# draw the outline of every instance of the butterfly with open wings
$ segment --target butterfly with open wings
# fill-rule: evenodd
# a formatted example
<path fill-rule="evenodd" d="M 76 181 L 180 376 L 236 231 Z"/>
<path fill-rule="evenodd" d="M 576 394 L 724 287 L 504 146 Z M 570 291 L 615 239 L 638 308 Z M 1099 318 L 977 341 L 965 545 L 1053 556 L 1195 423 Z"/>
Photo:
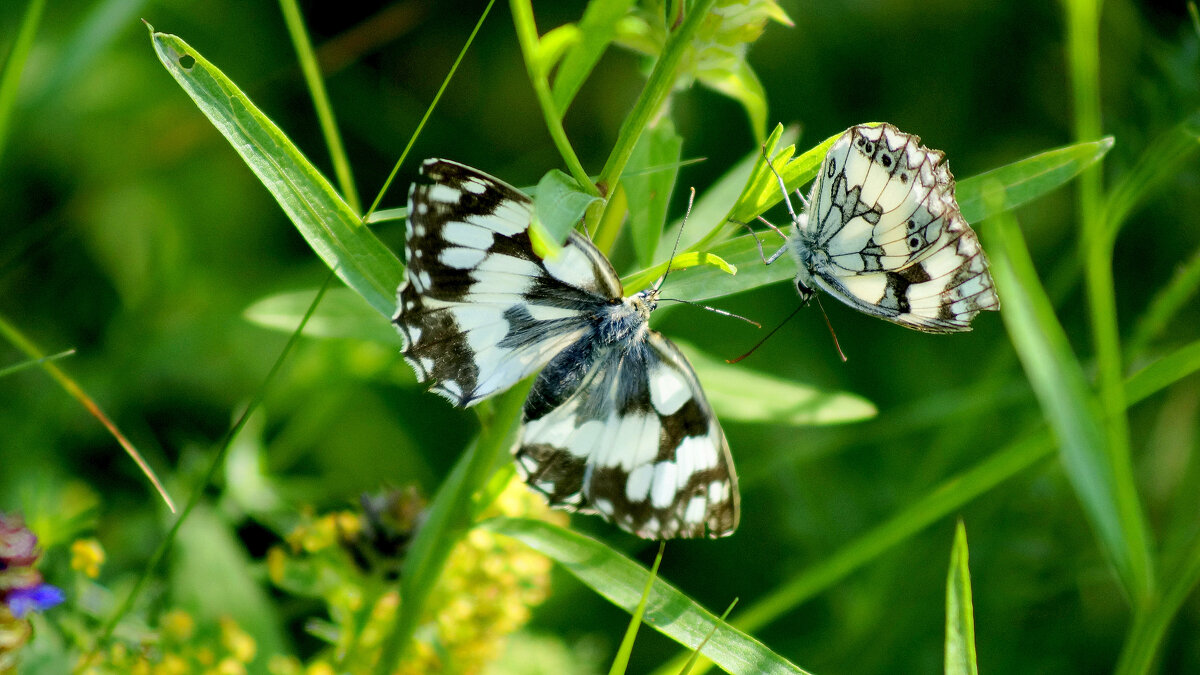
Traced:
<path fill-rule="evenodd" d="M 788 250 L 799 267 L 794 282 L 802 300 L 808 302 L 817 287 L 858 310 L 913 329 L 936 333 L 970 331 L 970 321 L 982 310 L 999 310 L 999 303 L 978 238 L 962 216 L 954 196 L 954 181 L 942 152 L 920 145 L 920 138 L 885 124 L 878 126 L 859 125 L 848 129 L 831 145 L 809 194 L 803 213 L 798 215 L 793 209 L 782 179 L 777 175 L 794 227 L 784 247 L 765 261 L 770 264 Z"/>
<path fill-rule="evenodd" d="M 457 406 L 466 407 L 504 391 L 523 378 L 540 370 L 524 405 L 522 430 L 514 451 L 518 472 L 530 487 L 546 496 L 552 506 L 601 515 L 640 537 L 651 539 L 730 535 L 740 520 L 737 480 L 726 439 L 685 356 L 670 341 L 647 326 L 659 297 L 657 286 L 626 297 L 612 264 L 583 236 L 573 231 L 559 253 L 542 258 L 534 252 L 528 232 L 533 216 L 533 203 L 521 192 L 492 176 L 447 160 L 433 159 L 423 162 L 420 179 L 409 190 L 406 277 L 398 291 L 399 307 L 393 321 L 403 338 L 403 356 L 423 382 Z"/>

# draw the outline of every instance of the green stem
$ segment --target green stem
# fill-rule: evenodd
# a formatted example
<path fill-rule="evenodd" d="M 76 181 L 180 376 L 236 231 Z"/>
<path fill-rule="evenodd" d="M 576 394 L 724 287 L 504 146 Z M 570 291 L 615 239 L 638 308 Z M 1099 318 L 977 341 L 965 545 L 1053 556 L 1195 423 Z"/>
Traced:
<path fill-rule="evenodd" d="M 27 7 L 21 22 L 20 28 L 0 73 L 0 156 L 2 156 L 6 143 L 10 124 L 21 79 L 45 5 L 45 0 L 31 0 Z"/>
<path fill-rule="evenodd" d="M 1174 617 L 1200 581 L 1200 540 L 1193 543 L 1180 574 L 1172 575 L 1170 584 L 1164 593 L 1160 602 L 1139 607 L 1135 613 L 1133 625 L 1128 634 L 1115 670 L 1118 675 L 1142 675 L 1151 671 L 1159 647 Z"/>
<path fill-rule="evenodd" d="M 622 174 L 642 133 L 654 115 L 660 111 L 670 95 L 676 81 L 679 64 L 690 45 L 694 35 L 714 4 L 716 0 L 697 0 L 680 26 L 667 41 L 652 72 L 633 109 L 620 128 L 618 139 L 599 177 L 598 184 L 603 194 L 611 193 Z M 620 219 L 609 217 L 607 212 L 610 206 L 606 204 L 605 211 L 598 219 L 605 227 L 619 226 Z M 595 237 L 599 240 L 611 240 L 616 236 L 600 230 Z"/>
<path fill-rule="evenodd" d="M 404 162 L 451 80 L 470 46 L 475 38 L 494 4 L 495 0 L 489 0 L 470 34 L 426 111 L 380 190 L 370 207 L 363 217 L 363 222 L 369 222 L 371 216 L 379 206 L 383 198 Z"/>
<path fill-rule="evenodd" d="M 320 67 L 304 24 L 300 10 L 295 0 L 279 0 L 281 9 L 310 93 L 342 193 L 348 205 L 357 213 L 361 211 L 361 205 L 343 143 L 337 127 L 336 119 L 326 91 Z"/>
<path fill-rule="evenodd" d="M 549 132 L 569 171 L 583 189 L 594 196 L 603 196 L 584 169 L 566 135 L 546 74 L 539 65 L 538 52 L 540 42 L 530 0 L 510 0 L 510 6 L 517 35 L 529 77 Z"/>
<path fill-rule="evenodd" d="M 1127 590 L 1135 608 L 1152 596 L 1154 586 L 1153 569 L 1145 520 L 1138 497 L 1131 459 L 1131 448 L 1122 382 L 1122 361 L 1112 267 L 1112 244 L 1102 206 L 1103 194 L 1101 167 L 1098 162 L 1080 176 L 1080 251 L 1085 269 L 1085 282 L 1098 370 L 1097 386 L 1103 411 L 1108 453 L 1114 480 L 1116 508 L 1125 533 L 1131 576 Z M 1076 141 L 1094 140 L 1102 135 L 1099 66 L 1099 0 L 1073 0 L 1067 3 L 1068 56 L 1074 105 Z"/>

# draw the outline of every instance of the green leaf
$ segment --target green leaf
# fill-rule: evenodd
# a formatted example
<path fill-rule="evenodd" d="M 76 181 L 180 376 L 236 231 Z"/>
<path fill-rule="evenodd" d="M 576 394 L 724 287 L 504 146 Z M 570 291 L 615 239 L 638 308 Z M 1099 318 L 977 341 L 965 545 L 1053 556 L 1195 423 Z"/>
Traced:
<path fill-rule="evenodd" d="M 628 206 L 630 233 L 638 264 L 644 267 L 653 263 L 655 254 L 663 235 L 664 226 L 678 172 L 683 139 L 676 132 L 673 124 L 669 118 L 664 118 L 642 135 L 630 159 L 622 185 L 625 189 Z M 658 168 L 652 171 L 643 171 L 653 166 Z"/>
<path fill-rule="evenodd" d="M 615 36 L 618 21 L 627 14 L 634 0 L 594 0 L 589 2 L 578 25 L 581 35 L 580 40 L 571 47 L 557 70 L 552 89 L 553 100 L 560 117 L 565 114 L 578 91 Z"/>
<path fill-rule="evenodd" d="M 992 218 L 992 236 L 988 242 L 993 276 L 1003 309 L 1001 316 L 1044 414 L 1058 441 L 1063 468 L 1102 546 L 1126 589 L 1132 591 L 1142 586 L 1135 561 L 1138 556 L 1128 543 L 1136 540 L 1137 533 L 1130 532 L 1118 513 L 1115 477 L 1107 451 L 1099 407 L 1034 268 L 1023 238 L 1013 218 L 993 201 L 991 209 L 1001 214 Z"/>
<path fill-rule="evenodd" d="M 395 294 L 403 276 L 403 266 L 393 253 L 373 234 L 320 173 L 278 127 L 259 110 L 224 74 L 178 37 L 162 33 L 152 33 L 152 43 L 161 62 L 268 189 L 309 244 L 349 287 L 365 299 L 378 313 L 390 318 L 396 309 Z"/>
<path fill-rule="evenodd" d="M 585 190 L 570 176 L 559 170 L 555 169 L 546 173 L 538 183 L 535 198 L 536 220 L 544 232 L 540 233 L 551 241 L 560 246 L 565 242 L 570 232 L 579 225 L 584 214 L 590 205 L 602 199 Z"/>
<path fill-rule="evenodd" d="M 778 179 L 764 161 L 760 161 L 756 166 L 741 195 L 730 213 L 728 220 L 748 223 L 782 200 L 784 195 L 780 188 Z M 839 132 L 794 159 L 795 146 L 790 144 L 774 155 L 774 148 L 768 145 L 767 152 L 776 171 L 782 178 L 789 193 L 812 181 L 830 147 L 844 132 Z M 782 130 L 778 128 L 770 138 L 778 138 Z"/>
<path fill-rule="evenodd" d="M 1140 357 L 1151 341 L 1159 337 L 1178 313 L 1187 306 L 1200 287 L 1200 248 L 1178 269 L 1168 284 L 1155 293 L 1144 313 L 1135 324 L 1134 335 L 1129 341 L 1126 353 L 1126 363 L 1131 362 Z"/>
<path fill-rule="evenodd" d="M 659 549 L 643 590 L 642 595 L 635 609 L 632 613 L 630 621 L 623 639 L 609 671 L 610 675 L 619 675 L 626 672 L 628 668 L 628 664 L 638 630 L 640 628 L 654 582 L 657 578 L 658 571 L 665 549 L 665 541 L 660 541 Z"/>
<path fill-rule="evenodd" d="M 644 567 L 602 543 L 586 536 L 542 521 L 516 518 L 494 518 L 479 524 L 484 528 L 520 540 L 531 548 L 548 556 L 600 595 L 627 612 L 634 612 L 650 573 Z M 703 647 L 702 653 L 730 673 L 745 674 L 806 673 L 766 647 L 752 637 L 726 624 L 662 579 L 654 581 L 645 621 L 661 633 L 690 649 L 696 649 L 703 643 L 707 634 L 715 628 L 715 637 Z"/>
<path fill-rule="evenodd" d="M 762 144 L 767 123 L 768 107 L 764 88 L 754 71 L 745 60 L 739 60 L 732 68 L 710 71 L 699 74 L 698 79 L 705 85 L 739 102 L 746 111 L 756 142 Z"/>
<path fill-rule="evenodd" d="M 29 368 L 35 367 L 44 363 L 58 360 L 76 354 L 76 349 L 71 349 L 56 354 L 28 360 L 4 367 L 0 369 L 0 378 L 8 376 Z"/>
<path fill-rule="evenodd" d="M 946 675 L 978 675 L 975 643 L 972 594 L 968 558 L 968 549 L 965 528 L 961 519 L 957 522 L 946 587 L 945 669 Z"/>
<path fill-rule="evenodd" d="M 402 342 L 399 333 L 387 324 L 379 320 L 378 314 L 349 288 L 333 288 L 326 293 L 325 301 L 320 304 L 305 326 L 304 335 L 309 337 L 330 338 L 348 338 L 399 346 Z M 244 316 L 248 321 L 262 327 L 287 333 L 293 332 L 310 306 L 317 289 L 308 289 L 267 296 L 255 302 L 244 311 Z"/>
<path fill-rule="evenodd" d="M 824 392 L 810 386 L 758 372 L 740 365 L 735 366 L 714 358 L 686 343 L 674 341 L 686 354 L 704 387 L 705 394 L 720 420 L 788 425 L 826 425 L 852 422 L 872 418 L 878 411 L 869 401 L 852 394 L 839 392 Z"/>
<path fill-rule="evenodd" d="M 549 73 L 568 50 L 579 42 L 581 38 L 581 33 L 579 28 L 573 24 L 566 24 L 551 30 L 541 37 L 538 43 L 538 47 L 534 55 L 533 68 L 541 77 L 545 77 Z"/>
<path fill-rule="evenodd" d="M 724 242 L 703 254 L 722 260 L 728 266 L 737 270 L 737 275 L 731 275 L 719 266 L 708 265 L 697 267 L 678 275 L 673 270 L 664 290 L 669 289 L 670 297 L 693 301 L 700 301 L 730 295 L 795 277 L 795 265 L 790 261 L 765 266 L 753 235 L 747 234 Z M 643 288 L 660 276 L 665 266 L 664 262 L 654 267 L 631 274 L 622 280 L 625 287 L 631 289 Z M 782 242 L 773 232 L 761 235 L 766 254 L 770 255 Z"/>
<path fill-rule="evenodd" d="M 972 224 L 994 215 L 984 198 L 984 187 L 992 182 L 1003 188 L 1002 199 L 995 207 L 1010 210 L 1047 193 L 1065 184 L 1100 160 L 1112 148 L 1114 141 L 1111 136 L 1095 141 L 1074 144 L 1046 151 L 958 182 L 955 190 L 960 209 L 965 219 Z"/>

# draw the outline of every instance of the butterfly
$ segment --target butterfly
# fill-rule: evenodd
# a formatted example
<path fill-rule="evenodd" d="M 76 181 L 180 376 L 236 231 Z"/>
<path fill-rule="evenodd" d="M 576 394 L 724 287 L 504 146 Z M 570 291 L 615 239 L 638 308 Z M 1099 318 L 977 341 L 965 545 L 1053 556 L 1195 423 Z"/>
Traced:
<path fill-rule="evenodd" d="M 781 179 L 776 172 L 794 227 L 784 246 L 766 261 L 770 265 L 787 249 L 798 264 L 795 286 L 803 302 L 807 302 L 818 288 L 857 310 L 913 329 L 934 333 L 970 331 L 970 321 L 982 310 L 999 310 L 999 303 L 979 240 L 963 217 L 954 196 L 955 184 L 942 152 L 920 145 L 920 138 L 885 124 L 852 126 L 833 143 L 823 161 L 807 200 L 797 192 L 806 209 L 797 216 Z"/>
<path fill-rule="evenodd" d="M 405 280 L 398 289 L 398 310 L 393 320 L 403 339 L 403 355 L 423 383 L 458 407 L 467 407 L 506 390 L 525 377 L 541 370 L 524 404 L 520 437 L 514 449 L 517 471 L 531 488 L 543 494 L 552 506 L 601 516 L 646 539 L 730 535 L 739 522 L 739 492 L 727 441 L 688 361 L 674 344 L 648 327 L 648 317 L 658 304 L 658 285 L 625 298 L 617 273 L 600 251 L 584 236 L 573 231 L 559 253 L 542 258 L 534 252 L 528 231 L 534 215 L 532 201 L 510 185 L 472 168 L 448 160 L 427 159 L 409 193 Z"/>

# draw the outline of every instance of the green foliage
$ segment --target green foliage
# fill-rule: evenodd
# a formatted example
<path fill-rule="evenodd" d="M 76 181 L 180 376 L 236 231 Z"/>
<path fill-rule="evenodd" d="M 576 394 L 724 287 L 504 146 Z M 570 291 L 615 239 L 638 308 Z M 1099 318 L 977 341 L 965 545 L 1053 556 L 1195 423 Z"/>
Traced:
<path fill-rule="evenodd" d="M 985 670 L 1149 672 L 1200 667 L 1186 640 L 1200 568 L 1197 373 L 1200 369 L 1197 145 L 1200 85 L 1192 20 L 1126 4 L 1086 0 L 1006 6 L 989 13 L 901 4 L 794 11 L 797 28 L 772 0 L 595 0 L 582 9 L 510 0 L 511 21 L 419 3 L 419 23 L 400 6 L 382 10 L 246 3 L 159 16 L 136 0 L 28 1 L 0 9 L 0 156 L 8 229 L 0 247 L 4 350 L 0 355 L 1 511 L 22 509 L 48 549 L 41 569 L 71 600 L 40 618 L 20 657 L 30 672 L 61 672 L 88 659 L 101 672 L 128 672 L 150 657 L 282 675 L 320 666 L 381 673 L 453 662 L 485 627 L 551 654 L 589 674 L 608 662 L 630 672 L 681 672 L 930 671 L 943 651 L 947 673 Z M 532 189 L 546 255 L 574 229 L 587 231 L 621 271 L 627 293 L 649 287 L 671 266 L 663 292 L 673 299 L 710 302 L 771 326 L 795 306 L 791 260 L 761 264 L 782 242 L 755 219 L 790 225 L 773 165 L 789 191 L 805 189 L 840 130 L 866 119 L 889 120 L 952 157 L 960 205 L 990 254 L 1003 309 L 968 336 L 926 337 L 832 306 L 829 316 L 852 360 L 838 365 L 816 310 L 805 311 L 744 364 L 725 363 L 764 333 L 685 306 L 655 313 L 654 325 L 684 348 L 725 428 L 741 476 L 742 528 L 731 540 L 670 543 L 655 576 L 650 547 L 591 517 L 548 523 L 544 514 L 495 515 L 515 477 L 507 451 L 519 422 L 524 387 L 462 412 L 416 388 L 389 323 L 402 273 L 403 187 L 417 172 L 409 151 L 461 160 Z M 385 483 L 420 487 L 430 502 L 381 575 L 361 569 L 360 549 L 295 547 L 299 532 Z M 566 570 L 529 624 L 530 599 L 470 603 L 476 571 L 518 595 L 525 578 L 503 566 L 516 559 Z M 186 502 L 178 516 L 166 512 L 120 445 Z M 971 571 L 961 524 L 946 579 L 944 532 L 960 513 L 973 522 Z M 938 45 L 936 68 L 914 68 L 905 44 Z M 94 536 L 110 557 L 89 567 L 72 542 Z M 1020 32 L 1031 43 L 994 68 L 996 46 Z M 536 666 L 476 651 L 502 673 Z M 151 32 L 152 59 L 137 16 L 182 35 Z M 379 190 L 364 214 L 354 178 Z M 1048 56 L 1065 47 L 1067 90 Z M 727 622 L 708 611 L 744 597 Z M 1030 24 L 1063 26 L 1064 34 L 1026 32 Z M 682 220 L 688 187 L 697 188 L 690 218 Z"/>

